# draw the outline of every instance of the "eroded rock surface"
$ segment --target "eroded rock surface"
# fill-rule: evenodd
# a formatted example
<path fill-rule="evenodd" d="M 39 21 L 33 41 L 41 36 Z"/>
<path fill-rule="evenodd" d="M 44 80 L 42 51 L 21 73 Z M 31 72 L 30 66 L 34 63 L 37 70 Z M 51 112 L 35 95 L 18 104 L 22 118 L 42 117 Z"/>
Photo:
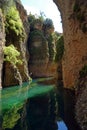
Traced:
<path fill-rule="evenodd" d="M 1 9 L 0 10 L 0 88 L 2 88 L 2 75 L 3 61 L 4 56 L 3 53 L 3 48 L 5 44 L 5 33 L 4 24 L 4 20 L 3 15 Z"/>
<path fill-rule="evenodd" d="M 87 64 L 87 27 L 84 25 L 87 25 L 87 8 L 86 10 L 87 5 L 87 1 L 80 1 L 78 0 L 76 3 L 76 0 L 68 0 L 67 2 L 64 0 L 65 1 L 55 0 L 54 1 L 58 7 L 61 13 L 62 20 L 63 24 L 64 38 L 64 48 L 65 50 L 62 64 L 63 68 L 63 77 L 64 87 L 67 88 L 74 88 L 75 84 L 78 79 L 79 72 L 82 67 L 85 64 Z M 84 29 L 81 28 L 84 26 Z M 85 17 L 82 17 L 83 16 Z"/>

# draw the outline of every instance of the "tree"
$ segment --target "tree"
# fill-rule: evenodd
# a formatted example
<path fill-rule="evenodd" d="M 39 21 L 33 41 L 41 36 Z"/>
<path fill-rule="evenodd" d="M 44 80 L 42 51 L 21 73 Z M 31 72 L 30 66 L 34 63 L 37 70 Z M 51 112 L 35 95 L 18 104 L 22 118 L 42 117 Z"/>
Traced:
<path fill-rule="evenodd" d="M 44 23 L 45 28 L 48 27 L 49 28 L 54 27 L 53 22 L 51 19 L 47 18 L 45 19 L 43 25 Z"/>

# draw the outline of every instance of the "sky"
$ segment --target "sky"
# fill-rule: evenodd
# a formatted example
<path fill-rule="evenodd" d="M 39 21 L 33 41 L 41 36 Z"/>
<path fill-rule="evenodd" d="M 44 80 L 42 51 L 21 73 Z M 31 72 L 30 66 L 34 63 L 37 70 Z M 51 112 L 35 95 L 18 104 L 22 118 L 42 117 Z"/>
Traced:
<path fill-rule="evenodd" d="M 62 29 L 62 25 L 61 21 L 60 12 L 59 12 L 57 7 L 53 1 L 54 0 L 21 0 L 22 3 L 24 7 L 27 11 L 28 15 L 31 11 L 31 15 L 32 14 L 36 15 L 34 14 L 40 15 L 40 12 L 44 12 L 44 13 L 46 17 L 47 18 L 48 18 L 52 19 L 55 29 L 55 31 L 62 33 L 63 32 Z"/>

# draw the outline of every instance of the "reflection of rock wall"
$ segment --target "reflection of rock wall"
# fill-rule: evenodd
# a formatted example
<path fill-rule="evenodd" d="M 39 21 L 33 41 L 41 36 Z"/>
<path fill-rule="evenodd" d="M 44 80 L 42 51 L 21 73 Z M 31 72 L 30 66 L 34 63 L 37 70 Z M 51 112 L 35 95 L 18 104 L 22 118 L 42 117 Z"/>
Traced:
<path fill-rule="evenodd" d="M 5 33 L 4 30 L 5 32 L 4 27 L 4 22 L 2 12 L 0 9 L 0 89 L 2 86 L 2 72 L 3 58 L 3 47 L 5 43 Z"/>

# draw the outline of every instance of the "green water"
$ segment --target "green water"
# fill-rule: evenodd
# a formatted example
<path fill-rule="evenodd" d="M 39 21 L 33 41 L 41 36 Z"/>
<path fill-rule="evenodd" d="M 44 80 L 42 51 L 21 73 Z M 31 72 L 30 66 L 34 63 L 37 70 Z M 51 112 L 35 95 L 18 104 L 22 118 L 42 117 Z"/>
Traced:
<path fill-rule="evenodd" d="M 50 78 L 42 78 L 34 80 L 30 83 L 26 82 L 22 84 L 24 85 L 20 86 L 15 86 L 7 88 L 0 90 L 0 130 L 48 130 L 48 129 L 52 130 L 67 130 L 66 126 L 65 126 L 64 122 L 55 122 L 56 116 L 55 112 L 56 108 L 55 103 L 56 103 L 55 96 L 55 85 L 50 85 L 49 83 L 47 84 L 48 81 L 52 79 Z M 59 129 L 58 129 L 58 125 L 59 125 Z"/>
<path fill-rule="evenodd" d="M 33 81 L 29 83 L 27 82 L 23 83 L 23 85 L 21 86 L 16 86 L 7 88 L 0 90 L 0 130 L 5 130 L 6 128 L 10 129 L 14 128 L 14 127 L 17 123 L 17 122 L 21 117 L 20 111 L 22 111 L 27 99 L 29 99 L 34 98 L 40 96 L 38 97 L 45 95 L 54 90 L 55 86 L 53 85 L 40 84 L 39 82 L 46 80 L 47 80 L 49 79 L 40 78 L 42 79 L 34 80 Z M 25 128 L 23 129 L 25 130 Z"/>
<path fill-rule="evenodd" d="M 0 101 L 0 105 L 2 110 L 3 110 L 15 107 L 24 103 L 26 99 L 31 98 L 38 96 L 43 95 L 53 90 L 54 89 L 54 85 L 42 85 L 38 83 L 38 82 L 42 80 L 43 81 L 47 79 L 42 78 L 44 79 L 33 80 L 33 81 L 29 83 L 27 82 L 23 83 L 23 85 L 21 86 L 16 86 L 0 90 L 0 98 L 1 96 Z"/>

